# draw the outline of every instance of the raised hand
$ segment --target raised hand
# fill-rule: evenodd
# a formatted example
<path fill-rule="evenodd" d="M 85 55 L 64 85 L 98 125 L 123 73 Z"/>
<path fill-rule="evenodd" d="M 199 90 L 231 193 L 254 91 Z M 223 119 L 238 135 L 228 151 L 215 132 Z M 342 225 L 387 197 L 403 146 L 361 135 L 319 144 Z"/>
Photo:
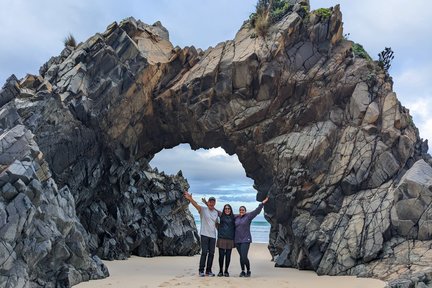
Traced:
<path fill-rule="evenodd" d="M 192 200 L 192 193 L 191 195 L 188 191 L 184 191 L 184 194 L 183 194 L 186 199 L 190 201 Z"/>
<path fill-rule="evenodd" d="M 187 191 L 184 191 L 184 194 L 183 194 L 185 198 L 186 199 L 197 209 L 200 214 L 201 212 L 201 206 L 198 205 L 196 201 L 192 198 L 192 194 Z"/>

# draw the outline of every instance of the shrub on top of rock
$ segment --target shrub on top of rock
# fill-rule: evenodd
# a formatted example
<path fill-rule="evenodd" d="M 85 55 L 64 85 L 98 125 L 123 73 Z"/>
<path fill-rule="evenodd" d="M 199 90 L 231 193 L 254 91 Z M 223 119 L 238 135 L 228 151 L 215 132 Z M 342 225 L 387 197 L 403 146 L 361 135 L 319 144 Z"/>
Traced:
<path fill-rule="evenodd" d="M 327 8 L 320 8 L 316 10 L 313 13 L 322 18 L 327 19 L 331 17 L 332 13 L 331 9 Z"/>
<path fill-rule="evenodd" d="M 257 34 L 264 37 L 267 33 L 267 31 L 270 25 L 282 19 L 286 14 L 292 10 L 292 6 L 288 1 L 282 0 L 258 0 L 256 7 L 256 12 L 252 13 L 249 17 L 250 24 L 252 28 L 255 28 Z"/>
<path fill-rule="evenodd" d="M 362 45 L 357 43 L 353 43 L 352 48 L 352 50 L 355 56 L 366 59 L 367 60 L 372 61 L 372 59 L 363 47 Z"/>
<path fill-rule="evenodd" d="M 394 53 L 391 47 L 385 47 L 385 49 L 377 55 L 379 56 L 378 65 L 386 71 L 388 71 L 391 66 L 391 62 L 394 58 Z"/>
<path fill-rule="evenodd" d="M 69 34 L 63 41 L 63 42 L 66 48 L 67 47 L 76 47 L 77 45 L 76 40 L 72 34 L 70 32 Z"/>

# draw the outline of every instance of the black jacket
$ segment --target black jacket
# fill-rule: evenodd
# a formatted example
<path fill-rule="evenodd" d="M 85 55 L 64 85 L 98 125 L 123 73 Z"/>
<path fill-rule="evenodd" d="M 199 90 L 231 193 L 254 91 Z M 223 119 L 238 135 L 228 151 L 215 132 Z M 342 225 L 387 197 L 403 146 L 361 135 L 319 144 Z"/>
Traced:
<path fill-rule="evenodd" d="M 222 214 L 220 217 L 220 221 L 218 229 L 218 238 L 225 239 L 229 239 L 234 240 L 235 230 L 235 219 L 233 215 L 230 216 Z"/>

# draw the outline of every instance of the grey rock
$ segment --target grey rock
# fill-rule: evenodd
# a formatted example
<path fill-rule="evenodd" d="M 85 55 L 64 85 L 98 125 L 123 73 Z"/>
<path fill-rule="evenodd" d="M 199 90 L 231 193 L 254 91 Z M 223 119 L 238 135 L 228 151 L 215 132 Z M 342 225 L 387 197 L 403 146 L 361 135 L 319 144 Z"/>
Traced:
<path fill-rule="evenodd" d="M 388 285 L 389 287 L 394 288 L 413 288 L 415 287 L 413 282 L 409 279 L 400 279 L 402 280 L 391 281 Z"/>
<path fill-rule="evenodd" d="M 15 125 L 22 124 L 21 121 L 20 117 L 17 112 L 16 108 L 14 107 L 14 103 L 10 102 L 9 102 L 3 106 L 0 110 L 0 127 L 1 129 L 5 129 L 7 127 L 14 127 Z"/>
<path fill-rule="evenodd" d="M 364 116 L 363 120 L 363 124 L 371 124 L 375 123 L 378 119 L 380 115 L 379 107 L 377 103 L 373 102 L 368 106 L 368 107 Z"/>
<path fill-rule="evenodd" d="M 8 182 L 1 188 L 2 193 L 1 196 L 6 200 L 12 200 L 18 193 L 18 192 L 14 186 Z"/>
<path fill-rule="evenodd" d="M 222 147 L 230 154 L 237 154 L 248 176 L 254 180 L 258 200 L 271 197 L 265 208 L 266 219 L 272 224 L 269 247 L 277 266 L 316 270 L 318 274 L 378 277 L 399 286 L 430 282 L 432 198 L 429 181 L 431 157 L 426 154 L 428 143 L 420 138 L 406 108 L 402 107 L 392 89 L 392 80 L 375 63 L 352 56 L 352 42 L 342 39 L 342 16 L 338 5 L 332 8 L 330 18 L 320 17 L 300 7 L 309 1 L 295 1 L 296 8 L 271 27 L 266 37 L 256 37 L 255 32 L 245 24 L 233 39 L 203 52 L 192 47 L 172 47 L 167 30 L 159 23 L 148 25 L 132 18 L 110 25 L 104 33 L 97 34 L 75 48 L 67 48 L 40 68 L 40 77 L 28 77 L 21 83 L 7 82 L 12 92 L 5 98 L 21 119 L 2 121 L 0 186 L 22 182 L 20 193 L 11 200 L 1 200 L 9 215 L 0 214 L 2 237 L 15 243 L 16 260 L 7 272 L 11 279 L 50 286 L 70 286 L 82 281 L 106 276 L 106 271 L 97 259 L 125 259 L 132 254 L 143 256 L 174 255 L 192 255 L 199 252 L 198 233 L 182 192 L 189 187 L 182 175 L 167 176 L 149 167 L 148 162 L 158 151 L 188 142 L 193 149 Z M 24 247 L 22 235 L 30 235 Z"/>
<path fill-rule="evenodd" d="M 74 199 L 66 187 L 58 190 L 56 184 L 52 178 L 48 178 L 41 182 L 37 178 L 35 171 L 46 163 L 40 150 L 34 141 L 32 133 L 23 126 L 15 126 L 1 135 L 0 139 L 5 140 L 3 147 L 6 152 L 10 151 L 14 147 L 20 147 L 19 157 L 3 170 L 14 182 L 7 182 L 1 187 L 0 208 L 0 253 L 1 287 L 29 287 L 33 285 L 42 285 L 46 287 L 69 287 L 82 281 L 106 277 L 108 273 L 98 257 L 91 257 L 86 240 L 86 232 L 76 216 Z M 28 145 L 17 145 L 25 140 Z"/>
<path fill-rule="evenodd" d="M 349 108 L 350 108 L 350 114 L 353 120 L 357 123 L 358 123 L 363 120 L 363 117 L 371 101 L 368 89 L 369 89 L 367 84 L 363 82 L 357 84 L 355 89 L 351 97 L 351 100 Z"/>
<path fill-rule="evenodd" d="M 5 104 L 17 97 L 19 93 L 18 82 L 18 80 L 15 75 L 11 75 L 6 81 L 6 82 L 0 91 L 0 108 Z"/>
<path fill-rule="evenodd" d="M 29 183 L 34 173 L 31 166 L 26 163 L 16 160 L 8 167 L 9 168 L 5 171 L 9 174 L 9 178 L 11 182 L 15 182 L 17 179 L 21 180 L 25 183 Z"/>

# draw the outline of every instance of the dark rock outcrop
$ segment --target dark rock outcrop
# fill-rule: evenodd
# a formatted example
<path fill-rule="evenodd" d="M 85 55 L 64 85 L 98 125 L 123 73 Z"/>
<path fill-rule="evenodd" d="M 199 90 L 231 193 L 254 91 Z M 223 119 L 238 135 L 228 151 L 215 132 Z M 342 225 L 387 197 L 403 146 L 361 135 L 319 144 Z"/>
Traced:
<path fill-rule="evenodd" d="M 67 185 L 60 189 L 52 178 L 51 173 L 42 153 L 33 138 L 33 133 L 22 125 L 16 125 L 0 136 L 0 164 L 2 168 L 0 175 L 0 272 L 0 287 L 67 287 L 81 282 L 108 276 L 107 269 L 97 256 L 91 256 L 87 243 L 87 233 L 76 216 L 74 200 Z"/>
<path fill-rule="evenodd" d="M 189 255 L 197 252 L 197 233 L 180 191 L 187 185 L 181 178 L 167 178 L 150 169 L 146 163 L 156 152 L 187 142 L 194 148 L 222 147 L 230 154 L 236 153 L 248 176 L 254 179 L 258 200 L 271 196 L 264 212 L 271 225 L 270 250 L 277 266 L 313 269 L 320 274 L 368 276 L 388 280 L 391 287 L 423 287 L 431 282 L 432 225 L 429 218 L 432 195 L 430 190 L 431 160 L 427 152 L 427 142 L 420 138 L 408 112 L 398 101 L 389 75 L 374 62 L 355 56 L 351 42 L 342 38 L 342 16 L 338 6 L 331 9 L 331 17 L 307 11 L 307 1 L 296 1 L 291 12 L 270 28 L 266 37 L 258 37 L 246 22 L 233 39 L 202 52 L 192 47 L 172 47 L 166 30 L 158 23 L 147 25 L 132 18 L 110 25 L 104 33 L 96 35 L 72 50 L 68 48 L 41 67 L 40 76 L 28 76 L 19 83 L 12 77 L 0 94 L 5 101 L 0 122 L 9 124 L 17 121 L 32 131 L 59 187 L 68 187 L 75 200 L 76 212 L 88 234 L 90 251 L 104 258 L 125 258 L 131 253 L 147 256 L 179 253 Z M 7 186 L 6 195 L 15 195 Z"/>
<path fill-rule="evenodd" d="M 15 76 L 10 77 L 0 93 L 0 99 L 6 99 L 0 110 L 1 138 L 4 143 L 0 156 L 1 173 L 0 184 L 3 188 L 0 200 L 1 215 L 0 230 L 5 232 L 9 242 L 1 252 L 7 261 L 0 268 L 0 287 L 68 287 L 80 282 L 108 276 L 108 272 L 95 265 L 102 265 L 99 259 L 126 259 L 132 254 L 148 257 L 162 255 L 193 255 L 199 252 L 199 239 L 194 220 L 188 209 L 188 203 L 181 195 L 188 185 L 181 173 L 175 176 L 167 176 L 149 167 L 147 160 L 130 158 L 123 145 L 113 145 L 107 142 L 106 136 L 99 126 L 96 114 L 88 114 L 96 99 L 69 91 L 64 85 L 76 85 L 74 89 L 83 85 L 69 69 L 82 74 L 84 70 L 97 75 L 90 83 L 103 104 L 109 106 L 112 99 L 104 98 L 105 93 L 116 93 L 117 89 L 103 83 L 118 80 L 120 86 L 132 84 L 133 66 L 140 68 L 129 59 L 124 59 L 125 63 L 118 62 L 112 51 L 97 41 L 85 48 L 102 57 L 99 64 L 77 67 L 75 61 L 94 60 L 99 56 L 89 55 L 85 59 L 85 51 L 65 49 L 60 56 L 53 58 L 41 68 L 41 76 L 28 75 L 19 82 Z M 37 192 L 45 197 L 58 197 L 50 201 L 50 214 L 39 210 L 44 216 L 36 222 L 23 219 L 30 228 L 16 230 L 16 222 L 7 210 L 19 199 L 16 185 L 28 185 L 39 171 L 46 171 L 48 176 L 38 175 L 37 181 L 48 181 L 46 185 L 39 185 Z M 27 143 L 19 138 L 10 148 L 16 126 L 30 133 L 33 145 L 44 153 L 43 159 L 31 167 Z M 23 250 L 20 240 L 8 238 L 12 230 L 32 245 Z M 52 80 L 65 72 L 67 80 Z M 40 230 L 39 225 L 43 225 L 44 231 L 28 233 L 28 229 Z M 133 49 L 134 45 L 127 43 L 120 50 Z M 67 229 L 58 224 L 59 220 L 68 221 Z M 164 28 L 154 27 L 163 35 L 167 35 Z M 143 56 L 137 54 L 137 62 L 146 60 Z M 26 260 L 37 260 L 31 266 Z M 115 45 L 125 44 L 113 39 Z M 70 232 L 72 223 L 77 226 Z M 95 39 L 105 39 L 99 35 Z M 43 233 L 52 230 L 49 235 Z"/>

